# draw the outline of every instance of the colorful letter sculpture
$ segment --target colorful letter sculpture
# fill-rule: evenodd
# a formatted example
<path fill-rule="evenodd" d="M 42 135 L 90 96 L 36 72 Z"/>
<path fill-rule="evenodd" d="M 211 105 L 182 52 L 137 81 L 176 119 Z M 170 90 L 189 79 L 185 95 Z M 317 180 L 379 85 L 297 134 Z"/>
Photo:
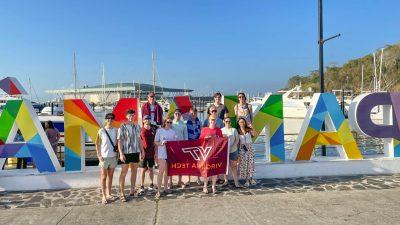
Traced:
<path fill-rule="evenodd" d="M 172 117 L 176 109 L 179 109 L 181 113 L 184 120 L 187 120 L 188 118 L 188 114 L 192 105 L 191 101 L 189 96 L 175 96 L 172 103 L 170 105 L 168 113 L 168 117 Z"/>
<path fill-rule="evenodd" d="M 400 93 L 393 93 L 382 92 L 378 93 L 364 94 L 356 97 L 350 105 L 349 116 L 349 121 L 355 130 L 360 133 L 369 137 L 384 138 L 384 152 L 386 157 L 400 157 L 400 123 L 399 125 L 400 117 Z M 371 118 L 371 111 L 378 106 L 382 106 L 383 114 L 383 124 L 379 125 L 374 123 Z"/>
<path fill-rule="evenodd" d="M 121 98 L 116 105 L 113 110 L 113 114 L 115 115 L 115 119 L 113 123 L 114 127 L 115 127 L 119 128 L 121 124 L 122 123 L 126 122 L 126 111 L 130 109 L 134 109 L 135 113 L 134 119 L 135 123 L 138 123 L 139 113 L 139 109 L 138 105 L 139 103 L 138 98 Z"/>
<path fill-rule="evenodd" d="M 224 96 L 224 104 L 227 108 L 229 112 L 228 114 L 230 119 L 231 119 L 231 125 L 232 127 L 236 127 L 237 125 L 236 116 L 234 110 L 234 106 L 238 104 L 239 103 L 238 98 L 236 95 L 231 95 L 229 96 Z"/>
<path fill-rule="evenodd" d="M 336 145 L 339 152 L 340 157 L 344 159 L 362 159 L 362 155 L 352 134 L 350 131 L 349 125 L 339 108 L 335 95 L 331 93 L 324 93 L 320 94 L 314 94 L 312 100 L 310 109 L 308 111 L 299 134 L 294 148 L 291 157 L 294 160 L 310 160 L 315 147 L 315 145 Z M 324 120 L 328 131 L 321 131 Z"/>
<path fill-rule="evenodd" d="M 85 141 L 83 131 L 85 131 L 90 138 L 94 141 L 96 140 L 97 134 L 100 128 L 100 124 L 94 115 L 94 113 L 91 109 L 86 101 L 81 99 L 69 99 L 64 101 L 64 116 L 65 138 L 65 171 L 82 171 L 85 165 L 85 153 L 84 149 L 85 145 Z"/>
<path fill-rule="evenodd" d="M 253 127 L 257 135 L 253 137 L 253 141 L 255 141 L 257 137 L 263 130 L 265 127 L 265 132 L 267 156 L 267 160 L 271 162 L 281 162 L 285 161 L 284 134 L 283 106 L 282 95 L 280 94 L 271 94 L 264 101 L 262 106 L 254 112 L 253 123 Z"/>
<path fill-rule="evenodd" d="M 254 111 L 253 116 L 253 127 L 256 133 L 256 135 L 253 139 L 254 142 L 261 132 L 265 129 L 266 145 L 266 157 L 268 161 L 273 162 L 282 162 L 285 160 L 284 137 L 283 107 L 282 96 L 281 94 L 272 94 L 263 99 L 263 105 Z M 236 126 L 236 121 L 237 119 L 234 112 L 234 106 L 238 104 L 238 100 L 237 96 L 224 96 L 224 105 L 228 108 L 230 120 L 235 122 L 232 126 Z"/>
<path fill-rule="evenodd" d="M 26 95 L 27 93 L 25 90 L 16 78 L 12 77 L 7 77 L 5 78 L 0 80 L 0 89 L 4 90 L 8 95 Z"/>
<path fill-rule="evenodd" d="M 32 157 L 39 172 L 56 172 L 61 168 L 56 156 L 36 114 L 30 102 L 26 100 L 8 100 L 0 118 L 0 158 L 15 157 L 21 158 Z M 13 143 L 18 130 L 19 129 L 25 142 L 23 143 Z M 4 158 L 0 164 L 0 168 L 3 168 Z"/>

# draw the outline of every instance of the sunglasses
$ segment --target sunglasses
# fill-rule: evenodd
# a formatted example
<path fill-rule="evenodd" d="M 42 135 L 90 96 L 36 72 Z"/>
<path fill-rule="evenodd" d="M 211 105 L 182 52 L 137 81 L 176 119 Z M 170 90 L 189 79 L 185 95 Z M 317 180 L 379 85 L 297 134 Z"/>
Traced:
<path fill-rule="evenodd" d="M 224 121 L 227 123 L 228 123 L 232 122 L 229 120 Z"/>
<path fill-rule="evenodd" d="M 173 123 L 170 121 L 165 122 L 168 124 L 169 124 Z"/>
<path fill-rule="evenodd" d="M 154 96 L 147 96 L 150 98 L 154 98 Z"/>
<path fill-rule="evenodd" d="M 212 113 L 217 112 L 217 110 L 213 110 L 211 111 Z"/>

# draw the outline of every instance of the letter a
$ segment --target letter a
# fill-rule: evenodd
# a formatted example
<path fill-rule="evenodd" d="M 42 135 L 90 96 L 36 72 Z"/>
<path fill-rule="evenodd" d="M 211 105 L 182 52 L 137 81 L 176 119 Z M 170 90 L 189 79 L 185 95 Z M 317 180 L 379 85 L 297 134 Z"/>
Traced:
<path fill-rule="evenodd" d="M 1 158 L 16 157 L 21 158 L 32 157 L 39 172 L 56 172 L 61 168 L 56 156 L 33 108 L 29 100 L 8 100 L 0 118 L 0 168 L 2 168 L 5 160 Z M 18 129 L 19 129 L 25 142 L 13 143 Z"/>
<path fill-rule="evenodd" d="M 292 160 L 310 160 L 314 149 L 315 145 L 336 145 L 340 156 L 343 159 L 362 159 L 362 155 L 349 128 L 348 124 L 339 108 L 335 95 L 331 93 L 318 93 L 313 96 L 310 109 L 308 111 L 291 155 Z M 328 131 L 325 132 L 321 131 L 324 120 Z"/>

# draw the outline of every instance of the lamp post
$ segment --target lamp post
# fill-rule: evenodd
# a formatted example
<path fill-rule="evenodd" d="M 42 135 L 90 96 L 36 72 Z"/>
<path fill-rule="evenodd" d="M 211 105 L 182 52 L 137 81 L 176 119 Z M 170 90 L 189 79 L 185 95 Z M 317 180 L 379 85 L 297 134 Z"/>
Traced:
<path fill-rule="evenodd" d="M 326 39 L 323 39 L 323 9 L 322 0 L 318 0 L 318 23 L 319 37 L 318 41 L 319 47 L 319 65 L 320 85 L 320 93 L 324 93 L 325 92 L 324 87 L 324 61 L 323 50 L 324 44 L 325 42 L 338 37 L 341 35 L 340 33 Z M 322 155 L 326 157 L 326 147 L 324 144 L 322 147 Z M 323 132 L 325 129 L 325 123 L 323 123 L 322 130 Z"/>

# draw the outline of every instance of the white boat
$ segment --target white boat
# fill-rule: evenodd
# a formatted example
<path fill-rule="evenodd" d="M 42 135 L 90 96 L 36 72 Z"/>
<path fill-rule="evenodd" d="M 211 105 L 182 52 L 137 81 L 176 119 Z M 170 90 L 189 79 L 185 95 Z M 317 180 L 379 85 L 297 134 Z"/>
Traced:
<path fill-rule="evenodd" d="M 46 116 L 59 115 L 63 115 L 64 113 L 64 108 L 61 106 L 53 106 L 53 110 L 51 106 L 47 106 L 43 108 L 39 114 L 40 115 Z"/>
<path fill-rule="evenodd" d="M 302 93 L 306 93 L 307 92 L 301 90 L 301 85 L 298 85 L 292 89 L 285 92 L 284 93 L 282 97 L 283 99 L 283 108 L 284 118 L 303 118 L 306 116 L 311 100 L 311 96 L 302 96 Z"/>

